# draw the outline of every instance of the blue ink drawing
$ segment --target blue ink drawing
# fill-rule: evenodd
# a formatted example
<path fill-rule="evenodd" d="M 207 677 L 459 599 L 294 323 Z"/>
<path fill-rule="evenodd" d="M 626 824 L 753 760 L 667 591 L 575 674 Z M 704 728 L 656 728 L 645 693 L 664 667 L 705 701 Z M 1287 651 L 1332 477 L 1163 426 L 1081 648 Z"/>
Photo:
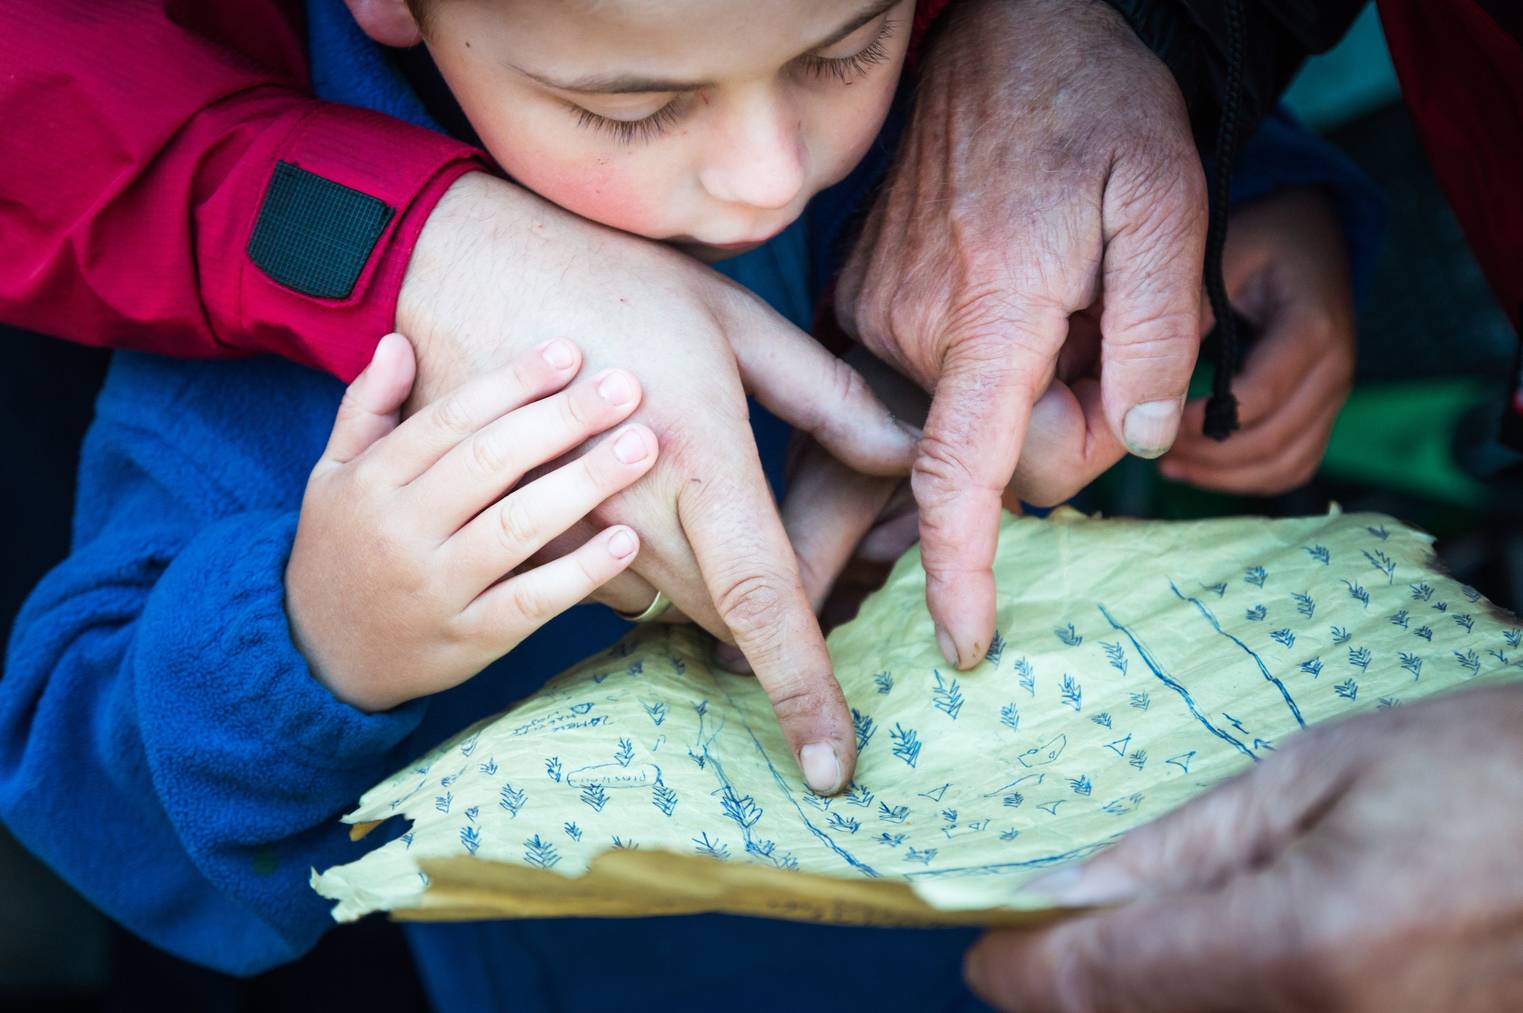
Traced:
<path fill-rule="evenodd" d="M 1150 705 L 1150 697 L 1148 691 L 1144 690 L 1129 694 L 1129 705 L 1135 709 L 1146 711 Z"/>
<path fill-rule="evenodd" d="M 1424 625 L 1412 631 L 1413 635 L 1417 636 L 1427 641 L 1431 642 L 1433 634 L 1431 627 Z"/>
<path fill-rule="evenodd" d="M 589 702 L 575 704 L 570 707 L 571 712 L 575 715 L 580 716 L 587 714 L 593 708 L 594 704 Z"/>
<path fill-rule="evenodd" d="M 1266 570 L 1261 566 L 1254 566 L 1246 570 L 1244 576 L 1245 582 L 1263 589 L 1268 575 Z"/>
<path fill-rule="evenodd" d="M 616 850 L 638 850 L 639 844 L 632 839 L 626 841 L 618 835 L 613 835 L 612 840 L 611 847 Z"/>
<path fill-rule="evenodd" d="M 1431 607 L 1435 610 L 1444 613 L 1448 611 L 1448 604 L 1444 601 L 1436 601 Z"/>
<path fill-rule="evenodd" d="M 1350 701 L 1356 700 L 1358 688 L 1357 683 L 1352 677 L 1334 687 L 1337 695 Z"/>
<path fill-rule="evenodd" d="M 1344 627 L 1338 626 L 1332 626 L 1330 632 L 1334 645 L 1342 645 L 1348 642 L 1351 635 Z"/>
<path fill-rule="evenodd" d="M 1453 656 L 1460 666 L 1464 668 L 1470 672 L 1471 676 L 1477 675 L 1479 670 L 1480 660 L 1473 649 L 1464 652 L 1454 651 Z"/>
<path fill-rule="evenodd" d="M 1018 808 L 1024 803 L 1024 796 L 1018 792 L 1014 792 L 1004 796 L 1002 803 L 1003 807 Z"/>
<path fill-rule="evenodd" d="M 938 669 L 933 669 L 935 684 L 932 695 L 934 707 L 948 715 L 951 719 L 956 720 L 964 702 L 957 679 L 945 680 Z"/>
<path fill-rule="evenodd" d="M 1041 803 L 1037 806 L 1039 810 L 1046 812 L 1050 815 L 1055 816 L 1058 808 L 1065 800 L 1059 799 Z"/>
<path fill-rule="evenodd" d="M 478 764 L 478 771 L 483 774 L 490 776 L 495 775 L 498 769 L 497 765 L 494 758 L 489 757 L 487 761 Z"/>
<path fill-rule="evenodd" d="M 1315 546 L 1305 547 L 1305 551 L 1310 555 L 1312 559 L 1326 566 L 1330 564 L 1330 552 L 1325 546 L 1319 545 L 1313 545 Z"/>
<path fill-rule="evenodd" d="M 1123 815 L 1137 810 L 1144 799 L 1143 793 L 1138 792 L 1126 797 L 1112 800 L 1101 807 L 1101 811 L 1110 815 Z"/>
<path fill-rule="evenodd" d="M 1278 630 L 1272 631 L 1270 635 L 1273 640 L 1285 647 L 1289 648 L 1293 646 L 1295 642 L 1295 634 L 1288 628 L 1284 628 Z"/>
<path fill-rule="evenodd" d="M 1433 588 L 1426 583 L 1419 583 L 1409 585 L 1412 600 L 1417 601 L 1428 602 L 1431 598 L 1433 594 Z"/>
<path fill-rule="evenodd" d="M 1125 757 L 1126 753 L 1129 748 L 1132 736 L 1129 732 L 1124 738 L 1117 739 L 1105 744 L 1105 748 L 1113 752 L 1119 757 Z"/>
<path fill-rule="evenodd" d="M 832 797 L 820 796 L 811 790 L 805 792 L 803 796 L 804 801 L 812 807 L 820 811 L 828 811 L 831 804 L 834 801 Z"/>
<path fill-rule="evenodd" d="M 1382 697 L 1377 702 L 1377 710 L 1388 710 L 1399 705 L 1401 701 L 1397 698 L 1391 697 Z"/>
<path fill-rule="evenodd" d="M 731 856 L 728 846 L 723 844 L 717 837 L 711 840 L 705 831 L 700 837 L 693 838 L 691 842 L 694 846 L 695 852 L 700 855 L 718 860 L 726 860 Z"/>
<path fill-rule="evenodd" d="M 1140 771 L 1145 768 L 1147 757 L 1146 751 L 1139 749 L 1132 752 L 1128 758 L 1128 763 L 1136 769 Z"/>
<path fill-rule="evenodd" d="M 1377 550 L 1373 552 L 1364 549 L 1363 554 L 1373 567 L 1386 575 L 1388 579 L 1388 584 L 1394 583 L 1394 571 L 1397 563 L 1382 551 Z"/>
<path fill-rule="evenodd" d="M 877 839 L 878 843 L 883 844 L 891 848 L 896 848 L 903 843 L 907 836 L 904 832 L 892 834 L 883 831 Z"/>
<path fill-rule="evenodd" d="M 944 822 L 954 826 L 957 824 L 959 816 L 958 810 L 951 808 L 941 810 L 940 815 Z"/>
<path fill-rule="evenodd" d="M 1500 664 L 1505 665 L 1509 664 L 1509 660 L 1506 654 L 1501 649 L 1488 649 L 1488 656 L 1495 658 Z"/>
<path fill-rule="evenodd" d="M 855 834 L 860 827 L 860 823 L 857 819 L 843 815 L 837 812 L 831 812 L 827 820 L 827 824 L 831 829 L 851 834 Z"/>
<path fill-rule="evenodd" d="M 890 733 L 893 744 L 892 754 L 913 769 L 917 764 L 921 749 L 921 743 L 916 732 L 912 729 L 905 729 L 897 722 Z"/>
<path fill-rule="evenodd" d="M 937 849 L 931 848 L 922 850 L 911 847 L 906 850 L 905 856 L 905 860 L 911 862 L 917 862 L 923 865 L 928 865 L 933 860 L 937 853 Z"/>
<path fill-rule="evenodd" d="M 880 801 L 878 809 L 878 819 L 897 824 L 903 823 L 908 817 L 910 813 L 909 807 L 902 805 L 891 807 Z"/>
<path fill-rule="evenodd" d="M 1068 622 L 1063 628 L 1054 628 L 1054 633 L 1061 642 L 1070 647 L 1075 647 L 1080 645 L 1083 641 L 1083 636 L 1077 633 L 1073 624 Z"/>
<path fill-rule="evenodd" d="M 1015 828 L 1008 828 L 1000 833 L 1000 840 L 1006 842 L 1014 841 L 1020 835 L 1020 831 Z"/>
<path fill-rule="evenodd" d="M 400 838 L 404 844 L 404 848 L 410 850 L 410 846 L 414 839 L 414 833 L 411 831 L 403 834 Z"/>
<path fill-rule="evenodd" d="M 851 708 L 851 712 L 858 753 L 864 750 L 871 739 L 876 730 L 874 719 L 855 708 Z"/>
<path fill-rule="evenodd" d="M 525 851 L 524 860 L 528 865 L 544 869 L 551 869 L 559 862 L 560 858 L 552 842 L 543 841 L 537 833 L 530 839 L 524 841 Z"/>
<path fill-rule="evenodd" d="M 726 784 L 721 795 L 721 804 L 723 812 L 743 830 L 749 830 L 763 815 L 764 810 L 755 804 L 752 795 L 738 796 L 730 785 Z"/>
<path fill-rule="evenodd" d="M 1346 579 L 1342 581 L 1348 588 L 1350 597 L 1361 603 L 1362 607 L 1367 608 L 1370 601 L 1370 596 L 1367 590 L 1362 587 L 1358 582 L 1352 581 Z"/>
<path fill-rule="evenodd" d="M 1389 622 L 1403 629 L 1407 629 L 1409 621 L 1409 613 L 1407 609 L 1401 609 L 1389 617 Z"/>
<path fill-rule="evenodd" d="M 1516 628 L 1512 628 L 1505 631 L 1503 635 L 1507 647 L 1515 649 L 1523 645 L 1523 630 Z"/>
<path fill-rule="evenodd" d="M 642 702 L 642 707 L 650 718 L 655 726 L 659 727 L 663 724 L 667 714 L 667 705 L 663 702 L 658 702 L 650 704 L 646 704 Z"/>
<path fill-rule="evenodd" d="M 1255 604 L 1253 607 L 1245 611 L 1245 618 L 1249 621 L 1255 622 L 1264 620 L 1267 616 L 1267 608 L 1262 604 Z"/>
<path fill-rule="evenodd" d="M 948 782 L 937 788 L 932 789 L 926 792 L 917 792 L 917 797 L 924 797 L 933 801 L 940 803 L 950 786 Z"/>
<path fill-rule="evenodd" d="M 621 737 L 618 741 L 618 748 L 613 757 L 621 767 L 627 767 L 633 758 L 634 754 L 634 750 L 633 745 L 630 739 Z"/>
<path fill-rule="evenodd" d="M 986 652 L 986 660 L 997 668 L 1001 660 L 1006 644 L 1005 640 L 997 629 L 993 635 L 990 645 Z"/>
<path fill-rule="evenodd" d="M 1460 613 L 1456 613 L 1450 617 L 1456 624 L 1468 634 L 1472 631 L 1474 619 L 1470 614 Z"/>
<path fill-rule="evenodd" d="M 580 795 L 580 800 L 597 812 L 601 812 L 607 803 L 608 797 L 602 785 L 595 783 L 585 786 Z"/>
<path fill-rule="evenodd" d="M 1114 721 L 1108 712 L 1102 712 L 1091 716 L 1090 720 L 1096 724 L 1107 729 L 1111 729 Z"/>
<path fill-rule="evenodd" d="M 529 793 L 520 788 L 514 788 L 511 782 L 503 785 L 501 790 L 497 793 L 497 806 L 514 819 L 518 819 L 518 810 L 522 809 L 529 797 Z"/>
<path fill-rule="evenodd" d="M 1240 733 L 1246 734 L 1247 730 L 1242 721 L 1229 713 L 1223 711 L 1222 716 Z"/>
<path fill-rule="evenodd" d="M 874 681 L 876 688 L 876 692 L 881 695 L 886 695 L 890 693 L 893 687 L 893 679 L 891 673 L 884 671 L 877 673 L 874 677 Z"/>
<path fill-rule="evenodd" d="M 1365 672 L 1371 662 L 1372 655 L 1368 648 L 1362 647 L 1357 648 L 1350 648 L 1348 654 L 1348 663 L 1352 666 L 1358 668 L 1361 672 Z"/>
<path fill-rule="evenodd" d="M 1299 614 L 1308 619 L 1313 618 L 1315 613 L 1315 602 L 1309 592 L 1305 593 L 1293 594 L 1292 598 L 1296 603 L 1296 610 Z"/>
<path fill-rule="evenodd" d="M 1373 536 L 1384 542 L 1390 534 L 1383 524 L 1382 525 L 1367 527 L 1366 530 Z"/>
<path fill-rule="evenodd" d="M 637 660 L 630 663 L 627 669 L 627 673 L 634 678 L 643 674 L 644 660 Z"/>
<path fill-rule="evenodd" d="M 1302 672 L 1311 675 L 1314 679 L 1319 677 L 1323 666 L 1320 657 L 1315 657 L 1307 661 L 1302 662 L 1299 667 Z"/>
<path fill-rule="evenodd" d="M 1092 793 L 1093 786 L 1090 778 L 1086 775 L 1081 775 L 1076 778 L 1070 778 L 1068 782 L 1075 795 L 1088 796 Z"/>
<path fill-rule="evenodd" d="M 579 826 L 573 821 L 567 822 L 563 825 L 563 831 L 571 840 L 579 842 L 582 838 L 583 832 Z"/>
<path fill-rule="evenodd" d="M 874 794 L 864 786 L 851 781 L 848 791 L 844 797 L 848 804 L 861 807 L 869 807 L 874 800 Z"/>
<path fill-rule="evenodd" d="M 479 742 L 481 732 L 477 731 L 462 741 L 459 747 L 462 756 L 469 758 L 475 750 Z"/>
<path fill-rule="evenodd" d="M 1461 587 L 1461 592 L 1468 602 L 1475 604 L 1481 597 L 1480 592 L 1474 588 L 1467 585 Z"/>
<path fill-rule="evenodd" d="M 1165 762 L 1178 767 L 1185 773 L 1189 773 L 1189 766 L 1196 754 L 1196 751 L 1192 750 L 1187 752 L 1167 759 Z"/>
<path fill-rule="evenodd" d="M 460 843 L 470 855 L 475 855 L 480 845 L 480 834 L 479 829 L 473 825 L 461 826 L 459 835 Z"/>
<path fill-rule="evenodd" d="M 1412 674 L 1414 680 L 1420 677 L 1423 662 L 1422 658 L 1414 654 L 1402 652 L 1398 656 L 1402 668 Z"/>
<path fill-rule="evenodd" d="M 665 817 L 671 817 L 678 803 L 678 798 L 674 790 L 666 786 L 659 776 L 652 788 L 652 803 Z"/>
<path fill-rule="evenodd" d="M 1062 702 L 1072 707 L 1076 713 L 1080 711 L 1082 699 L 1082 689 L 1079 683 L 1070 675 L 1065 673 L 1062 677 L 1060 688 L 1060 693 Z"/>
<path fill-rule="evenodd" d="M 1015 662 L 1014 669 L 1018 677 L 1018 685 L 1027 691 L 1029 695 L 1035 697 L 1035 681 L 1034 670 L 1026 658 L 1022 657 Z"/>
<path fill-rule="evenodd" d="M 562 774 L 562 765 L 559 757 L 550 757 L 545 759 L 545 767 L 547 776 L 557 783 L 560 782 Z"/>
<path fill-rule="evenodd" d="M 1127 661 L 1123 645 L 1118 642 L 1102 642 L 1102 647 L 1108 662 L 1109 666 L 1119 671 L 1124 677 L 1127 673 Z"/>
<path fill-rule="evenodd" d="M 1202 590 L 1212 592 L 1219 598 L 1223 597 L 1227 589 L 1228 585 L 1224 582 L 1219 582 L 1211 585 L 1201 584 L 1200 586 Z"/>
<path fill-rule="evenodd" d="M 1018 730 L 1020 718 L 1017 706 L 1014 702 L 1010 702 L 1001 707 L 1000 718 L 1000 723 L 1013 731 Z"/>
<path fill-rule="evenodd" d="M 452 793 L 446 792 L 444 795 L 435 797 L 435 809 L 439 812 L 445 814 L 449 813 L 453 798 Z"/>

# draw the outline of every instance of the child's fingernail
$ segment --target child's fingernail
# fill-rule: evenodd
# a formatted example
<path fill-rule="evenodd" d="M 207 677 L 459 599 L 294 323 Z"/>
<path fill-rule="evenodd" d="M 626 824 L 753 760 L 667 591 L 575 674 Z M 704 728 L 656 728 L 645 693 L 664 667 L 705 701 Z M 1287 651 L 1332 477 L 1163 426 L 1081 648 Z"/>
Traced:
<path fill-rule="evenodd" d="M 615 438 L 613 448 L 615 456 L 622 462 L 626 464 L 634 464 L 643 460 L 648 456 L 648 445 L 639 431 L 631 427 L 626 429 Z"/>
<path fill-rule="evenodd" d="M 629 377 L 624 373 L 615 371 L 608 374 L 598 383 L 597 389 L 599 396 L 612 405 L 624 405 L 633 399 L 635 393 L 634 386 Z"/>
<path fill-rule="evenodd" d="M 637 540 L 629 529 L 622 528 L 615 531 L 608 541 L 607 546 L 609 553 L 616 559 L 626 559 L 634 553 L 637 547 Z"/>
<path fill-rule="evenodd" d="M 575 356 L 573 349 L 568 343 L 560 339 L 553 339 L 540 347 L 541 354 L 544 360 L 553 368 L 559 370 L 570 368 L 574 364 Z"/>
<path fill-rule="evenodd" d="M 1177 435 L 1182 409 L 1181 403 L 1176 400 L 1158 400 L 1135 405 L 1125 416 L 1123 430 L 1124 439 L 1130 453 L 1143 458 L 1155 458 L 1166 452 L 1172 445 Z"/>
<path fill-rule="evenodd" d="M 842 770 L 832 745 L 822 742 L 806 744 L 800 752 L 800 763 L 806 783 L 818 795 L 827 796 L 835 794 L 841 788 Z"/>
<path fill-rule="evenodd" d="M 950 634 L 943 625 L 937 623 L 935 629 L 938 646 L 943 656 L 947 662 L 955 667 L 959 664 L 957 648 Z"/>

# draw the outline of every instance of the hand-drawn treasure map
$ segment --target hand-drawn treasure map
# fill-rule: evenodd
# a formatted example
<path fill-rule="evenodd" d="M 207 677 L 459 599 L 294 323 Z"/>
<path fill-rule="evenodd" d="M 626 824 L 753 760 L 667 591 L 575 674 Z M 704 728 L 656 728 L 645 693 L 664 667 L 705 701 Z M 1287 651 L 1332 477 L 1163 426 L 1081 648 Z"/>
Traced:
<path fill-rule="evenodd" d="M 1429 537 L 1379 515 L 1161 522 L 1090 519 L 1066 509 L 1044 519 L 1006 517 L 997 553 L 998 633 L 982 664 L 966 673 L 948 669 L 937 652 L 917 550 L 906 555 L 855 620 L 833 632 L 828 643 L 853 716 L 860 755 L 854 783 L 837 798 L 818 797 L 805 788 L 757 681 L 711 669 L 703 640 L 689 629 L 646 625 L 505 713 L 478 723 L 372 789 L 346 818 L 359 837 L 376 822 L 403 815 L 412 829 L 354 862 L 312 876 L 341 921 L 379 910 L 416 919 L 642 915 L 710 911 L 865 924 L 1010 924 L 1050 908 L 1021 884 L 1061 863 L 1079 859 L 1272 753 L 1306 725 L 1480 681 L 1517 677 L 1523 664 L 1523 629 L 1475 592 L 1435 571 Z"/>

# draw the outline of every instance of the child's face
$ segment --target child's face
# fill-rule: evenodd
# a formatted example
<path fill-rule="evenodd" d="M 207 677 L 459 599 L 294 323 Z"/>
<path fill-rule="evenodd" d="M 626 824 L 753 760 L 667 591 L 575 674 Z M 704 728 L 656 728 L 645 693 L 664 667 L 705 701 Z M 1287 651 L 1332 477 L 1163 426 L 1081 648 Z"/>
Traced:
<path fill-rule="evenodd" d="M 489 151 L 515 180 L 575 213 L 632 233 L 675 243 L 706 259 L 722 259 L 758 245 L 795 221 L 812 195 L 844 177 L 860 160 L 883 123 L 903 64 L 915 0 L 430 0 L 426 39 L 434 60 Z"/>

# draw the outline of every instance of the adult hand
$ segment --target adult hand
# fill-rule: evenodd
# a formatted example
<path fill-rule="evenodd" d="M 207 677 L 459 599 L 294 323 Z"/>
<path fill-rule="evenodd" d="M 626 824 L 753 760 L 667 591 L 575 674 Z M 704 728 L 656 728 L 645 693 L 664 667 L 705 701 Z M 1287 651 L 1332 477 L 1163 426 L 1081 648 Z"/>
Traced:
<path fill-rule="evenodd" d="M 928 600 L 944 655 L 961 668 L 982 659 L 994 626 L 993 558 L 1000 498 L 1020 459 L 1033 404 L 1047 394 L 1046 421 L 1066 431 L 1053 445 L 1081 449 L 1103 436 L 1143 456 L 1159 456 L 1172 445 L 1197 348 L 1206 205 L 1204 181 L 1182 98 L 1169 72 L 1101 0 L 965 0 L 951 13 L 925 60 L 913 118 L 898 160 L 840 282 L 836 306 L 842 324 L 882 358 L 935 394 L 911 482 L 920 508 Z M 1103 338 L 1099 382 L 1073 390 L 1052 381 L 1073 313 L 1097 311 Z M 1112 460 L 1091 452 L 1077 467 L 1066 458 L 1032 463 L 1033 481 L 1074 491 Z"/>
<path fill-rule="evenodd" d="M 1164 477 L 1236 494 L 1277 495 L 1310 481 L 1324 455 L 1337 416 L 1352 386 L 1356 356 L 1356 332 L 1345 242 L 1329 198 L 1318 189 L 1283 191 L 1233 212 L 1223 259 L 1224 278 L 1231 301 L 1261 333 L 1234 382 L 1242 430 L 1226 441 L 1213 440 L 1202 433 L 1205 397 L 1187 404 L 1180 438 L 1159 463 Z"/>
<path fill-rule="evenodd" d="M 764 476 L 747 419 L 746 391 L 859 471 L 874 474 L 905 473 L 911 461 L 915 434 L 892 418 L 853 371 L 744 290 L 679 252 L 581 220 L 500 179 L 469 173 L 452 187 L 425 225 L 401 292 L 397 326 L 416 343 L 420 365 L 414 404 L 425 404 L 524 349 L 554 337 L 567 337 L 581 347 L 588 372 L 619 365 L 639 377 L 645 400 L 632 418 L 653 430 L 662 449 L 649 475 L 593 512 L 597 525 L 626 524 L 640 534 L 641 552 L 632 569 L 646 582 L 632 608 L 641 609 L 659 586 L 685 614 L 741 649 L 763 682 L 811 788 L 831 793 L 848 783 L 856 760 L 850 718 Z"/>
<path fill-rule="evenodd" d="M 1122 904 L 1036 930 L 987 934 L 969 953 L 965 969 L 971 987 L 999 1008 L 1014 1010 L 1157 1011 L 1322 1009 L 1461 1013 L 1523 1007 L 1523 686 L 1516 685 L 1465 692 L 1311 729 L 1287 741 L 1283 751 L 1175 812 L 1136 831 L 1077 871 L 1032 884 L 1061 904 Z"/>

